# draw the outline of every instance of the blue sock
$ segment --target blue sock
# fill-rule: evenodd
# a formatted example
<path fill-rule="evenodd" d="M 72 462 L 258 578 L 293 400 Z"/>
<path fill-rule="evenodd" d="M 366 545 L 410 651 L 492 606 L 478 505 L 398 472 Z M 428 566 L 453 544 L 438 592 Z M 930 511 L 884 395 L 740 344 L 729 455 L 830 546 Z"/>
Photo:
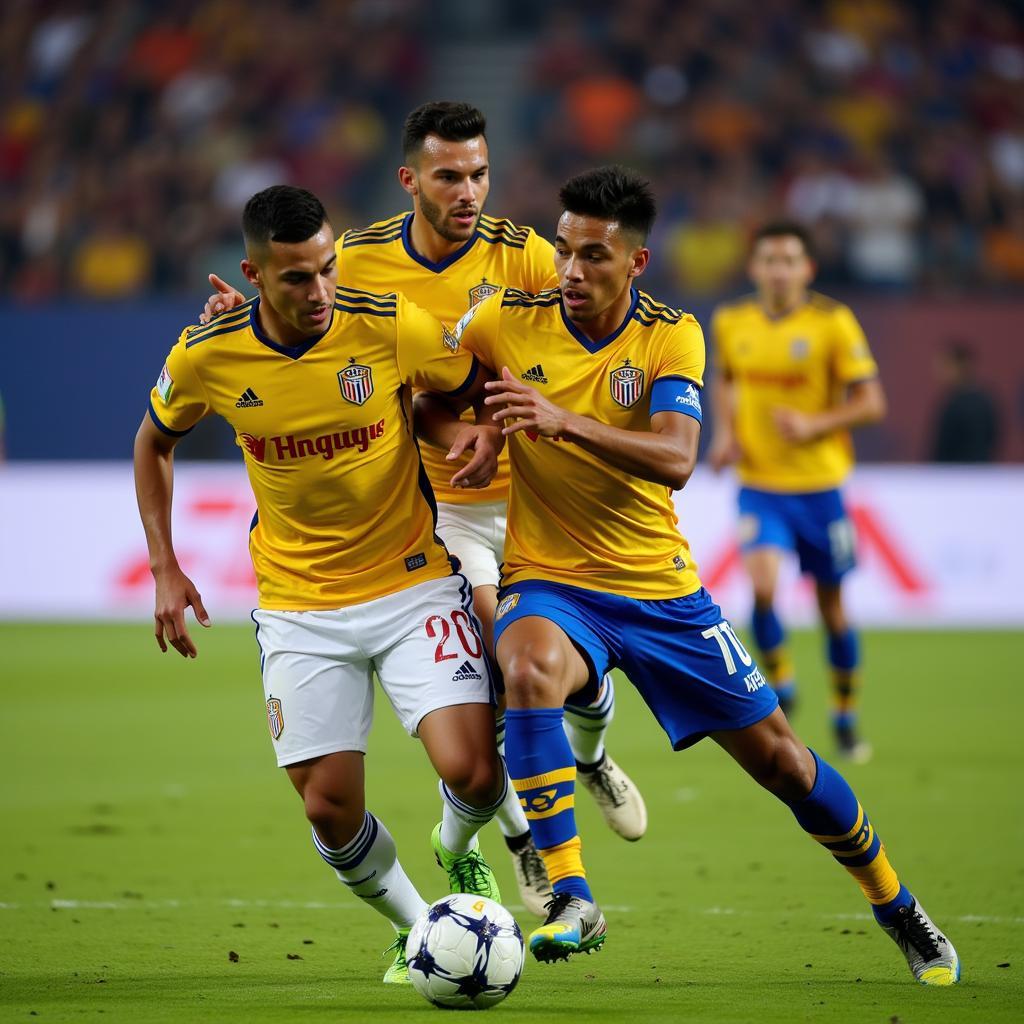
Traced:
<path fill-rule="evenodd" d="M 752 617 L 752 630 L 759 650 L 763 652 L 773 651 L 785 642 L 785 631 L 772 606 L 762 611 L 755 606 Z"/>
<path fill-rule="evenodd" d="M 525 812 L 535 844 L 544 860 L 554 892 L 568 892 L 589 901 L 593 899 L 579 855 L 579 843 L 574 814 L 574 797 L 576 770 L 575 758 L 563 728 L 563 708 L 541 708 L 537 709 L 507 709 L 505 719 L 505 754 L 508 770 Z"/>

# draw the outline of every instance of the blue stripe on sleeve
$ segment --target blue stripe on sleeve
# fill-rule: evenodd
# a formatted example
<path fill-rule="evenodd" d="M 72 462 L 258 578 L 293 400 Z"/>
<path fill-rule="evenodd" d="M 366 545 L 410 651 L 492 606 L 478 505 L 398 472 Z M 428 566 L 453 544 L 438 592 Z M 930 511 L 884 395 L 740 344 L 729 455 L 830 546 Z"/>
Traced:
<path fill-rule="evenodd" d="M 660 378 L 655 381 L 651 392 L 650 415 L 660 412 L 670 411 L 691 416 L 702 424 L 703 420 L 699 386 L 694 382 L 682 377 L 673 376 Z"/>
<path fill-rule="evenodd" d="M 193 430 L 193 426 L 183 431 L 178 431 L 174 430 L 162 423 L 158 416 L 150 399 L 148 406 L 149 415 L 156 426 L 160 431 L 169 436 L 176 437 L 184 437 Z"/>

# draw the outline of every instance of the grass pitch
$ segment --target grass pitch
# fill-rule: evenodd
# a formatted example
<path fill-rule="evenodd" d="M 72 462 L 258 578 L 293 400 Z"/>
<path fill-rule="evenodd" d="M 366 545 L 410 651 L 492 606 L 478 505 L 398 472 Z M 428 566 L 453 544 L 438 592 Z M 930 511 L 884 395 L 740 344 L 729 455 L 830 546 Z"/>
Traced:
<path fill-rule="evenodd" d="M 390 928 L 342 888 L 312 849 L 297 798 L 270 756 L 252 629 L 221 625 L 199 632 L 200 658 L 192 663 L 158 652 L 147 627 L 1 625 L 0 636 L 5 775 L 0 809 L 0 1021 L 400 1021 L 439 1014 L 410 989 L 381 986 Z M 710 741 L 675 755 L 629 685 L 621 685 L 609 749 L 642 787 L 651 813 L 648 835 L 628 845 L 606 829 L 585 792 L 577 805 L 590 877 L 610 923 L 603 953 L 548 967 L 529 961 L 518 990 L 492 1013 L 531 1024 L 634 1021 L 902 1024 L 1021 1021 L 1024 1017 L 1024 759 L 1020 747 L 1022 637 L 1011 633 L 890 633 L 866 636 L 867 677 L 863 721 L 877 754 L 866 767 L 842 767 L 886 842 L 893 864 L 959 949 L 965 977 L 957 990 L 929 990 L 914 984 L 896 947 L 876 928 L 854 883 L 795 824 L 787 810 L 757 788 Z M 428 832 L 440 813 L 435 783 L 422 750 L 401 731 L 382 697 L 368 757 L 369 805 L 395 833 L 406 868 L 428 900 L 443 894 L 443 877 L 430 856 Z M 794 638 L 803 694 L 795 725 L 810 744 L 831 757 L 819 640 L 809 633 Z M 483 845 L 515 910 L 516 891 L 499 833 L 492 824 Z"/>

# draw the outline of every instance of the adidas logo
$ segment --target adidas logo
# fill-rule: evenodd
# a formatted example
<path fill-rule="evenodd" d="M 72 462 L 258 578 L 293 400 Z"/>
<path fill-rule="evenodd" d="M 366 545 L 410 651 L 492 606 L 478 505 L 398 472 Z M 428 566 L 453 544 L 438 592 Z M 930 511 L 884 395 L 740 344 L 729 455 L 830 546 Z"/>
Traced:
<path fill-rule="evenodd" d="M 482 679 L 482 675 L 474 669 L 473 665 L 468 660 L 463 662 L 452 678 L 452 682 L 457 682 Z"/>
<path fill-rule="evenodd" d="M 521 375 L 521 379 L 527 381 L 545 384 L 549 382 L 548 378 L 544 373 L 542 366 L 538 363 L 529 369 Z"/>
<path fill-rule="evenodd" d="M 244 391 L 235 404 L 237 408 L 247 408 L 264 406 L 264 402 L 257 396 L 254 390 L 250 387 Z"/>

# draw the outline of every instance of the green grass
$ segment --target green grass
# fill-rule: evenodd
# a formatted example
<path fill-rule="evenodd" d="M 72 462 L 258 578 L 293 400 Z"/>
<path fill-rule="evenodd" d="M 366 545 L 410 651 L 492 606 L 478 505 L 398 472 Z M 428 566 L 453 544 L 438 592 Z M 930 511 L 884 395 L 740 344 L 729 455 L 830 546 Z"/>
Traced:
<path fill-rule="evenodd" d="M 412 991 L 380 985 L 390 928 L 346 892 L 314 854 L 296 796 L 271 758 L 251 629 L 220 626 L 201 635 L 197 662 L 159 654 L 146 627 L 0 625 L 0 667 L 5 776 L 0 807 L 0 1021 L 396 1021 L 438 1014 Z M 629 686 L 622 685 L 609 747 L 643 789 L 650 809 L 650 831 L 640 843 L 628 846 L 605 828 L 585 794 L 578 810 L 591 882 L 608 912 L 610 936 L 602 954 L 550 967 L 529 962 L 518 991 L 493 1013 L 532 1024 L 598 1021 L 805 1022 L 1017 1022 L 1024 1016 L 1024 808 L 1020 743 L 1022 637 L 1011 633 L 872 633 L 864 639 L 869 672 L 863 724 L 877 751 L 873 763 L 845 770 L 886 843 L 893 863 L 956 944 L 964 965 L 964 983 L 955 990 L 928 990 L 913 983 L 896 948 L 875 927 L 855 885 L 794 823 L 787 810 L 756 788 L 710 742 L 675 755 Z M 442 878 L 429 853 L 429 831 L 439 812 L 435 785 L 422 750 L 402 733 L 382 698 L 368 758 L 369 804 L 396 835 L 406 868 L 428 899 L 442 895 Z M 795 724 L 809 742 L 830 753 L 818 639 L 810 634 L 795 637 L 804 698 Z M 497 830 L 489 825 L 484 841 L 511 904 L 516 890 Z"/>

